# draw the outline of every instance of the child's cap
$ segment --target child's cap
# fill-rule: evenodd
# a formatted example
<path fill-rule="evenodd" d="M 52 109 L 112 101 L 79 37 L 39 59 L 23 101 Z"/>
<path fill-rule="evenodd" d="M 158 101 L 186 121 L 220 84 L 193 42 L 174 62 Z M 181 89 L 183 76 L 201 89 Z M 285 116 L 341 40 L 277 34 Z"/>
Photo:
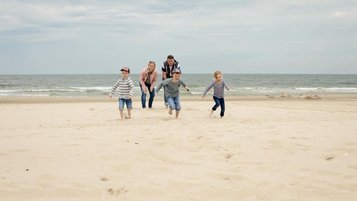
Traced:
<path fill-rule="evenodd" d="M 128 67 L 124 67 L 120 70 L 123 71 L 130 73 L 130 69 Z"/>
<path fill-rule="evenodd" d="M 177 73 L 181 74 L 181 70 L 176 68 L 174 68 L 172 72 L 173 73 Z"/>

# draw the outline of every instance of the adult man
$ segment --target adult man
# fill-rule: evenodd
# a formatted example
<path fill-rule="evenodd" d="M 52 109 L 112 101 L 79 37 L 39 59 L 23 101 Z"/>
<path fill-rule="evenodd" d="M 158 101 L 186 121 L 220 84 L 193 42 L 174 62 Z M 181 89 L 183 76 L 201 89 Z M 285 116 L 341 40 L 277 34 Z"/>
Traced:
<path fill-rule="evenodd" d="M 162 65 L 162 80 L 169 79 L 167 78 L 172 78 L 173 74 L 173 70 L 176 69 L 180 70 L 179 62 L 175 60 L 173 55 L 169 55 L 168 54 L 167 59 Z M 165 87 L 164 90 L 164 98 L 165 106 L 168 107 L 168 104 L 166 96 Z"/>

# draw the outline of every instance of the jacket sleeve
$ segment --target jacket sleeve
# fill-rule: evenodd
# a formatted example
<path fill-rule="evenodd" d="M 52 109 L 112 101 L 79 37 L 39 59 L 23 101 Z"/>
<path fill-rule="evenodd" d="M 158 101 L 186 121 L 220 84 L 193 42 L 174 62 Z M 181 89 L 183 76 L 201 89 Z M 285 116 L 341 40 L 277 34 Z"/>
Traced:
<path fill-rule="evenodd" d="M 139 81 L 141 86 L 145 86 L 144 82 L 144 78 L 145 70 L 144 70 L 140 72 Z"/>
<path fill-rule="evenodd" d="M 158 74 L 157 73 L 155 70 L 152 75 L 153 76 L 154 76 L 153 80 L 151 84 L 151 90 L 153 90 L 155 86 L 157 79 Z"/>

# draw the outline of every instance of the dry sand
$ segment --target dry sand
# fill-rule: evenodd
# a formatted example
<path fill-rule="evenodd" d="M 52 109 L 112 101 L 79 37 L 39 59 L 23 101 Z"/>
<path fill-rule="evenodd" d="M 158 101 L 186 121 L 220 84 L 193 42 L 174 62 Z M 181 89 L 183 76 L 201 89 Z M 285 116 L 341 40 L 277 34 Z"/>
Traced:
<path fill-rule="evenodd" d="M 187 99 L 182 101 L 182 111 L 178 120 L 168 115 L 161 101 L 156 101 L 152 110 L 142 110 L 138 101 L 134 102 L 133 118 L 129 120 L 120 120 L 116 102 L 99 99 L 82 99 L 55 101 L 47 99 L 34 98 L 27 102 L 20 98 L 14 98 L 9 101 L 5 99 L 0 100 L 0 201 L 56 201 L 61 200 L 92 201 L 129 200 L 135 201 L 249 201 L 259 200 L 284 201 L 346 201 L 357 200 L 357 99 L 299 100 L 232 100 L 226 102 L 226 116 L 221 119 L 216 111 L 212 117 L 207 117 L 214 101 L 195 101 Z"/>

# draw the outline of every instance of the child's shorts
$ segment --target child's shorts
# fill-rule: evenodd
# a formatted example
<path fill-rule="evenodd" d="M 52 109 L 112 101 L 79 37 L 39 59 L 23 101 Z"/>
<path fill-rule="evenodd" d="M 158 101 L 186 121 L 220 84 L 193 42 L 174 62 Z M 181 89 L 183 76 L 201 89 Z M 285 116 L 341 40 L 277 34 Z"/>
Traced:
<path fill-rule="evenodd" d="M 120 111 L 124 110 L 124 107 L 126 103 L 127 109 L 132 109 L 132 99 L 129 99 L 119 98 L 119 109 Z"/>
<path fill-rule="evenodd" d="M 171 109 L 173 110 L 175 109 L 176 111 L 180 111 L 181 109 L 180 103 L 180 99 L 179 96 L 175 96 L 177 97 L 167 97 L 168 104 Z"/>

